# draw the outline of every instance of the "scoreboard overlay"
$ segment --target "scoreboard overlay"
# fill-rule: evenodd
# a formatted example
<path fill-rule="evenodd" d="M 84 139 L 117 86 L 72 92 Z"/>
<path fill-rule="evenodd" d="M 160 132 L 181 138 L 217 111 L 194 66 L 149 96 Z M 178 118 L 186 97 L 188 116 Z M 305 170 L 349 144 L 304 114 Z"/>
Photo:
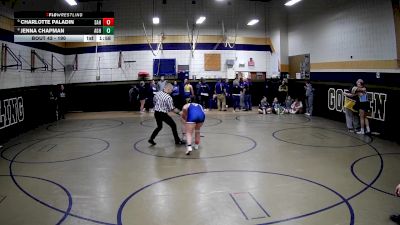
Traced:
<path fill-rule="evenodd" d="M 25 11 L 23 12 L 15 12 L 14 17 L 14 42 L 114 42 L 114 12 L 41 12 Z"/>

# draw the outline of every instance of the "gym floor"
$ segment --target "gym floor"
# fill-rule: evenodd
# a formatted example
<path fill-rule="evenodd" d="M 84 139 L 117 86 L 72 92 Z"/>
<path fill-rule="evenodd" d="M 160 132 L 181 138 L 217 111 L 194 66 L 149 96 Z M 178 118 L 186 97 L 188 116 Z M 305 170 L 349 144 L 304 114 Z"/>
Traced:
<path fill-rule="evenodd" d="M 39 224 L 110 224 L 217 225 L 251 224 L 318 225 L 378 225 L 393 224 L 388 217 L 400 212 L 400 200 L 393 195 L 395 185 L 400 182 L 400 152 L 398 144 L 377 138 L 348 133 L 345 124 L 317 117 L 308 118 L 302 115 L 259 115 L 254 112 L 207 112 L 206 121 L 201 131 L 202 138 L 199 150 L 195 150 L 190 156 L 185 156 L 185 146 L 175 146 L 170 128 L 165 123 L 163 130 L 155 140 L 158 145 L 150 146 L 147 141 L 156 123 L 151 113 L 142 114 L 131 112 L 79 113 L 68 114 L 67 119 L 43 126 L 19 136 L 5 144 L 1 150 L 0 169 L 0 224 L 8 225 Z M 178 117 L 174 116 L 179 129 Z"/>

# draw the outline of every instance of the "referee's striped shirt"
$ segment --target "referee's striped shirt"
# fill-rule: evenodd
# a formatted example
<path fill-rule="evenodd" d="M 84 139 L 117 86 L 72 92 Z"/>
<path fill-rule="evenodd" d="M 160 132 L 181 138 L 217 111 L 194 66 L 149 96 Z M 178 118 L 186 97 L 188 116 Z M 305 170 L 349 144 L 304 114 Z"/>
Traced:
<path fill-rule="evenodd" d="M 154 109 L 155 111 L 167 113 L 175 108 L 173 104 L 173 100 L 171 96 L 163 91 L 158 91 L 154 96 Z"/>

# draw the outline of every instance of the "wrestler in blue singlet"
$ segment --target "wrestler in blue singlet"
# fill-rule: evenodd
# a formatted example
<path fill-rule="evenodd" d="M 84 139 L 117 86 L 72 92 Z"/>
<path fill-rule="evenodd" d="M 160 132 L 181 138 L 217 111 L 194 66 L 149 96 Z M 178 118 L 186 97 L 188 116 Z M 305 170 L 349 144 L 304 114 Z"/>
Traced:
<path fill-rule="evenodd" d="M 189 106 L 187 112 L 187 123 L 203 123 L 205 119 L 205 115 L 202 106 L 196 103 L 189 103 Z"/>

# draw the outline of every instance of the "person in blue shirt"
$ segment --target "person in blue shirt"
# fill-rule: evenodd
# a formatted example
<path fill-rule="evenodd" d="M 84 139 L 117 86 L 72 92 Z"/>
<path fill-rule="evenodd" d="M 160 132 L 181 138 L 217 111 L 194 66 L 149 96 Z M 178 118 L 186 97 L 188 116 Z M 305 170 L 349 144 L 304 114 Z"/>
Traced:
<path fill-rule="evenodd" d="M 183 106 L 181 116 L 185 124 L 184 127 L 184 132 L 186 136 L 186 140 L 187 148 L 186 155 L 190 155 L 194 147 L 195 151 L 199 148 L 200 140 L 200 129 L 202 126 L 205 120 L 205 114 L 203 108 L 200 104 L 194 103 L 188 103 Z M 192 146 L 192 140 L 193 130 L 195 133 L 195 143 L 193 147 Z"/>
<path fill-rule="evenodd" d="M 225 106 L 226 108 L 226 91 L 224 83 L 220 80 L 219 79 L 215 86 L 215 93 L 217 97 L 217 105 L 218 111 L 226 111 Z M 222 103 L 222 107 L 221 105 Z"/>
<path fill-rule="evenodd" d="M 182 100 L 180 93 L 180 88 L 176 80 L 173 83 L 173 89 L 171 95 L 173 99 L 174 105 L 176 108 L 180 109 L 181 107 L 181 98 Z"/>

